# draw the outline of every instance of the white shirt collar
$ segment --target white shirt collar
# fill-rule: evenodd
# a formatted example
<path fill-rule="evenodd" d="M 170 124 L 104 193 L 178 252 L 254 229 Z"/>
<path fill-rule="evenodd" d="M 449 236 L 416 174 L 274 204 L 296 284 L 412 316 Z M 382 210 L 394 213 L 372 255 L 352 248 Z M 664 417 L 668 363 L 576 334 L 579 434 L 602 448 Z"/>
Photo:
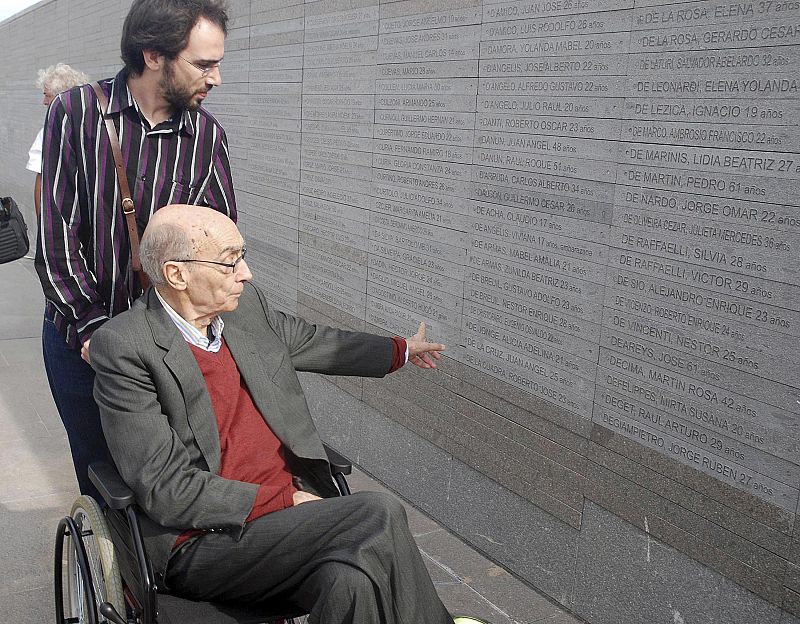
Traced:
<path fill-rule="evenodd" d="M 182 317 L 169 305 L 155 288 L 156 295 L 167 313 L 187 342 L 204 350 L 215 353 L 219 351 L 222 345 L 222 335 L 224 323 L 220 316 L 214 317 L 210 324 L 211 332 L 214 336 L 213 340 L 209 340 L 206 335 Z"/>

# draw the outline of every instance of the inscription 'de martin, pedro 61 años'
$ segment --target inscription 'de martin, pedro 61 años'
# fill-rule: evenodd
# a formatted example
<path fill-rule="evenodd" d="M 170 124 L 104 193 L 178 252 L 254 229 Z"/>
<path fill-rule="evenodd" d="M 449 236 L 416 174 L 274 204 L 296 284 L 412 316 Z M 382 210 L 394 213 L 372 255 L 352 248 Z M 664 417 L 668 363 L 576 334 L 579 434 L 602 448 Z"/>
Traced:
<path fill-rule="evenodd" d="M 233 147 L 232 157 L 269 166 L 243 175 L 243 224 L 259 242 L 253 258 L 271 275 L 274 299 L 286 308 L 307 306 L 330 316 L 402 333 L 422 318 L 459 362 L 535 396 L 537 406 L 550 404 L 742 490 L 790 514 L 796 511 L 800 478 L 800 136 L 800 1 L 536 0 L 440 3 L 428 14 L 396 2 L 304 16 L 292 33 L 293 20 L 250 28 L 250 42 L 277 42 L 251 51 L 250 96 L 220 94 L 218 106 L 234 136 L 241 115 L 249 115 L 246 149 Z M 259 195 L 282 207 L 259 227 L 245 203 Z"/>

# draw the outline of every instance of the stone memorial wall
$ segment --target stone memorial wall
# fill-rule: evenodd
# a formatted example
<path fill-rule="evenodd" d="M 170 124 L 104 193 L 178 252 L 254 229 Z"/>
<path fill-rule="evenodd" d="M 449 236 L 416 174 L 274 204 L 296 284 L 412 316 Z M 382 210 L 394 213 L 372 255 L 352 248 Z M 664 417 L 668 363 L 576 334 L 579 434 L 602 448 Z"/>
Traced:
<path fill-rule="evenodd" d="M 446 359 L 436 374 L 408 370 L 381 380 L 305 379 L 322 431 L 357 462 L 509 569 L 592 623 L 745 622 L 797 624 L 800 613 L 800 554 L 797 519 L 800 478 L 800 98 L 800 1 L 539 0 L 514 1 L 237 0 L 222 69 L 224 83 L 207 102 L 227 130 L 248 261 L 257 281 L 280 309 L 344 327 L 408 336 L 423 319 L 434 337 L 448 344 Z M 30 83 L 38 67 L 62 59 L 93 73 L 112 73 L 124 0 L 107 10 L 108 25 L 94 49 L 88 34 L 66 40 L 56 57 L 39 37 L 36 52 L 23 57 L 13 45 L 0 75 L 0 130 L 15 149 L 3 154 L 2 182 L 14 189 L 40 114 Z M 57 0 L 0 25 L 4 37 L 30 52 L 30 33 L 61 28 L 73 33 L 105 3 Z M 19 129 L 20 100 L 36 120 Z"/>

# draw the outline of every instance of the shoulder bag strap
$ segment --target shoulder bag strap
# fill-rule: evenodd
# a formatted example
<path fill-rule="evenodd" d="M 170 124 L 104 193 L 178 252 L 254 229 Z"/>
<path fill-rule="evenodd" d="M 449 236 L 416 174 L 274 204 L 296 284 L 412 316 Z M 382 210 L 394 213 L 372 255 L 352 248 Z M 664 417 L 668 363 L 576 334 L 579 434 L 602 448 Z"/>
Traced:
<path fill-rule="evenodd" d="M 108 106 L 108 99 L 98 82 L 93 82 L 91 85 L 99 101 L 111 147 L 122 198 L 122 209 L 126 222 L 129 237 L 132 268 L 139 278 L 142 289 L 146 290 L 149 285 L 149 280 L 142 269 L 139 253 L 139 236 L 135 216 L 135 206 L 131 195 L 117 133 L 112 118 L 107 114 Z"/>

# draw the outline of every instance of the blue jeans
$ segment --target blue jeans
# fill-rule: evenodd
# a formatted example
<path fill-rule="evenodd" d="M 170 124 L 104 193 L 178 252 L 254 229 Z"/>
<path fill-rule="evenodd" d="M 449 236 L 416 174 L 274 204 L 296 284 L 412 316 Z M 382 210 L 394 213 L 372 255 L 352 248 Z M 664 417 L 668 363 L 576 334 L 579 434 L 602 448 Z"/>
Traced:
<path fill-rule="evenodd" d="M 80 357 L 80 351 L 69 347 L 52 322 L 45 318 L 42 335 L 43 355 L 46 373 L 54 401 L 67 433 L 77 479 L 81 493 L 93 496 L 100 504 L 104 501 L 88 477 L 88 467 L 90 463 L 100 460 L 108 460 L 109 455 L 105 439 L 101 428 L 98 408 L 93 397 L 94 370 Z"/>

